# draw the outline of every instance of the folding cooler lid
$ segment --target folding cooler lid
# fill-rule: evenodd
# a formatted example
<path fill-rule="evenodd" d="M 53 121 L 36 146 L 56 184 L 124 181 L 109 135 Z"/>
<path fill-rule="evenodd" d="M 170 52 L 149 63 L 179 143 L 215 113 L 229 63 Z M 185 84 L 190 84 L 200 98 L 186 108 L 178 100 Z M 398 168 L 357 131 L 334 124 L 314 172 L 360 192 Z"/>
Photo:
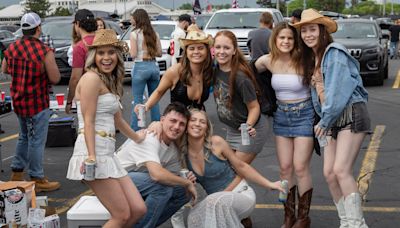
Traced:
<path fill-rule="evenodd" d="M 110 215 L 106 208 L 105 208 L 97 198 L 96 196 L 82 196 L 78 202 L 67 212 L 67 220 L 108 220 L 110 217 Z"/>

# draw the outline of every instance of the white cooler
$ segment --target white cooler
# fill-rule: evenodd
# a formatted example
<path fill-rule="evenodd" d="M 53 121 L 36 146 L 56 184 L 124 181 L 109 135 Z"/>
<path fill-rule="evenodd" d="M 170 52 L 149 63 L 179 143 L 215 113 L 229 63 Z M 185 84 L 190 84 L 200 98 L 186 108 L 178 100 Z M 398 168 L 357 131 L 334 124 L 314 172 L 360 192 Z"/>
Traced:
<path fill-rule="evenodd" d="M 101 228 L 109 219 L 110 215 L 106 208 L 103 206 L 96 196 L 82 196 L 76 204 L 67 212 L 67 216 L 68 228 L 93 228 L 97 227 Z"/>

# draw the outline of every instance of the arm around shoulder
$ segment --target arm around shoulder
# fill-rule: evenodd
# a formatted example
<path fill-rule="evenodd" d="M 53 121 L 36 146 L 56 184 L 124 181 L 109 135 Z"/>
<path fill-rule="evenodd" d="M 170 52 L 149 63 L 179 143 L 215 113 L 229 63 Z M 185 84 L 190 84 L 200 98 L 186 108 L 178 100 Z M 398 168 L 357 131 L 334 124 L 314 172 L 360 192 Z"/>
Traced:
<path fill-rule="evenodd" d="M 56 63 L 55 58 L 53 51 L 49 51 L 46 55 L 45 60 L 45 66 L 46 72 L 48 76 L 49 80 L 52 84 L 57 84 L 60 80 L 60 73 L 58 67 Z"/>

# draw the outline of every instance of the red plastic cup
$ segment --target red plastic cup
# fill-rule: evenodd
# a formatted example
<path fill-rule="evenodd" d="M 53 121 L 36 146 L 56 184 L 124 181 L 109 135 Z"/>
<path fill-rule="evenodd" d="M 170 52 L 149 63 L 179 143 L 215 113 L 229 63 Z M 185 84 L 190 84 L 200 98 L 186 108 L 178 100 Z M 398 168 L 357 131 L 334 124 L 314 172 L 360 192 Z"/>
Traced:
<path fill-rule="evenodd" d="M 57 96 L 56 97 L 58 105 L 61 106 L 64 104 L 64 93 L 59 93 L 55 95 Z"/>
<path fill-rule="evenodd" d="M 4 101 L 5 97 L 5 92 L 1 92 L 1 100 Z"/>

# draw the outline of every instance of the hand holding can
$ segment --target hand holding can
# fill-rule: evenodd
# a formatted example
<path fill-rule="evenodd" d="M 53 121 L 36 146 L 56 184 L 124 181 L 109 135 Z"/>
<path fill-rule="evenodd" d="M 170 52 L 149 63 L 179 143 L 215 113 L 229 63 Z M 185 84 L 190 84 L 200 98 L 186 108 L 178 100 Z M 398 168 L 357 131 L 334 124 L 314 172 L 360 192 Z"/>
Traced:
<path fill-rule="evenodd" d="M 322 135 L 324 136 L 317 137 L 318 142 L 320 147 L 324 147 L 327 146 L 328 142 L 327 141 L 326 135 Z"/>
<path fill-rule="evenodd" d="M 146 109 L 145 105 L 141 104 L 137 106 L 138 108 L 138 127 L 141 127 L 142 128 L 146 126 L 146 118 L 145 107 Z"/>
<path fill-rule="evenodd" d="M 248 130 L 248 125 L 247 123 L 243 123 L 240 125 L 241 135 L 242 145 L 250 145 L 250 136 Z"/>
<path fill-rule="evenodd" d="M 91 181 L 95 180 L 95 171 L 96 161 L 92 159 L 86 159 L 84 162 L 84 166 L 83 179 L 87 181 Z"/>
<path fill-rule="evenodd" d="M 281 187 L 286 191 L 284 192 L 279 192 L 279 196 L 278 198 L 279 202 L 285 203 L 287 199 L 288 193 L 288 181 L 286 180 L 282 180 L 281 183 Z"/>

